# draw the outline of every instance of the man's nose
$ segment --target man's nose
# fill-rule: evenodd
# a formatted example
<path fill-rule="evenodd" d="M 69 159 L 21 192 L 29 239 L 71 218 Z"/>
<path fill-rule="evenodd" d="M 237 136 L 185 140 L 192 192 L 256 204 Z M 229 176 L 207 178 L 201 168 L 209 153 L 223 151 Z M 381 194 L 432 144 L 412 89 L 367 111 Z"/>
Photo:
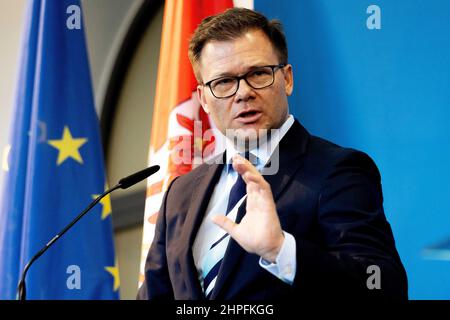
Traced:
<path fill-rule="evenodd" d="M 240 100 L 246 101 L 251 98 L 254 97 L 254 90 L 246 81 L 246 80 L 242 78 L 242 79 L 239 80 L 238 89 L 236 93 L 235 98 L 237 102 L 242 101 Z"/>

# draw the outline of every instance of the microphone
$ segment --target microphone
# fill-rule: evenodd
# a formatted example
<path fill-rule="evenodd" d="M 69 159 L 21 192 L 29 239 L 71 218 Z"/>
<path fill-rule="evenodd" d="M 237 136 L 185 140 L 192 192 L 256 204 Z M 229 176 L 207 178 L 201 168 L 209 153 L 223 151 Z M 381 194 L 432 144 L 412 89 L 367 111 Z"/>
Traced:
<path fill-rule="evenodd" d="M 137 172 L 119 180 L 118 184 L 118 186 L 119 184 L 121 189 L 126 189 L 131 186 L 141 181 L 157 172 L 160 168 L 158 165 L 154 165 L 138 172 Z"/>
<path fill-rule="evenodd" d="M 126 189 L 135 184 L 147 178 L 151 175 L 157 172 L 161 168 L 157 165 L 154 165 L 121 179 L 115 186 L 107 190 L 88 205 L 88 207 L 83 211 L 56 235 L 36 254 L 32 258 L 26 265 L 22 273 L 17 289 L 17 300 L 26 300 L 26 286 L 25 281 L 26 275 L 29 269 L 34 262 L 45 252 L 61 237 L 105 196 L 117 189 Z"/>

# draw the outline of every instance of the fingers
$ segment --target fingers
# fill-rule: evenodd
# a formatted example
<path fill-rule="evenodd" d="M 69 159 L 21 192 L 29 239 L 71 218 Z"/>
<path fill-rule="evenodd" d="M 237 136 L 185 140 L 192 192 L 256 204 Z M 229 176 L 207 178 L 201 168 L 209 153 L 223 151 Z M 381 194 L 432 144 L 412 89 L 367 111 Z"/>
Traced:
<path fill-rule="evenodd" d="M 252 163 L 238 154 L 233 157 L 233 166 L 234 170 L 240 174 L 247 185 L 247 192 L 251 191 L 257 191 L 258 189 L 254 187 L 249 188 L 252 183 L 257 185 L 261 189 L 266 190 L 270 190 L 270 186 L 264 178 Z"/>
<path fill-rule="evenodd" d="M 252 163 L 243 157 L 238 154 L 236 154 L 233 158 L 233 166 L 234 170 L 242 176 L 242 178 L 246 179 L 246 176 L 250 175 L 261 176 L 262 179 L 262 177 L 258 170 Z"/>
<path fill-rule="evenodd" d="M 222 215 L 215 215 L 211 217 L 211 218 L 214 223 L 226 231 L 232 237 L 234 237 L 235 229 L 237 225 L 236 223 L 231 220 L 227 217 Z"/>
<path fill-rule="evenodd" d="M 251 195 L 259 192 L 261 188 L 260 188 L 258 184 L 252 181 L 247 181 L 246 183 L 247 185 L 246 190 L 248 195 Z"/>
<path fill-rule="evenodd" d="M 238 154 L 237 154 L 233 156 L 232 163 L 233 167 L 235 171 L 242 175 L 243 173 L 248 172 L 259 173 L 255 166 L 249 161 L 243 157 Z"/>

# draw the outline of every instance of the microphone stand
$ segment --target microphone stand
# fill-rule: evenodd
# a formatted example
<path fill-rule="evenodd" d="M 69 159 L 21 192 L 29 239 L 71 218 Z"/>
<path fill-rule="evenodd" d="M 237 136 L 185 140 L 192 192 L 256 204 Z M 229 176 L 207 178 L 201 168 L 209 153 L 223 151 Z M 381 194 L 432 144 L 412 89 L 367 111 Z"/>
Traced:
<path fill-rule="evenodd" d="M 63 229 L 54 237 L 35 255 L 33 257 L 26 265 L 23 271 L 17 290 L 17 300 L 23 301 L 26 300 L 26 289 L 25 278 L 28 271 L 32 264 L 44 253 L 61 237 L 77 222 L 91 209 L 104 197 L 115 190 L 122 187 L 120 182 L 112 188 L 106 191 L 95 199 L 95 200 L 91 202 L 89 206 L 82 212 L 69 224 Z"/>
<path fill-rule="evenodd" d="M 26 286 L 25 281 L 26 275 L 29 269 L 34 262 L 44 253 L 59 239 L 93 207 L 104 197 L 118 188 L 125 189 L 145 179 L 158 171 L 160 167 L 158 165 L 154 165 L 121 179 L 114 187 L 106 191 L 91 202 L 89 206 L 82 212 L 54 237 L 35 255 L 32 258 L 26 265 L 23 271 L 17 288 L 17 292 L 16 299 L 21 301 L 26 300 Z"/>

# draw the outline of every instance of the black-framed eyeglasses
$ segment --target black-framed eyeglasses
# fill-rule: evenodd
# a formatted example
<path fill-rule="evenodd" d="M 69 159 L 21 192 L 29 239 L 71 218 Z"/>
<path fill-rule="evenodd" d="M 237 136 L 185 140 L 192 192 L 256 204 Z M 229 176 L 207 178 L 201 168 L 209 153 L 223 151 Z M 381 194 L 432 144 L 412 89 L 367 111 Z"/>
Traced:
<path fill-rule="evenodd" d="M 281 64 L 277 65 L 272 65 L 262 66 L 256 67 L 244 74 L 240 76 L 226 76 L 214 79 L 205 83 L 204 86 L 208 86 L 213 96 L 219 99 L 225 99 L 235 95 L 239 88 L 240 80 L 244 79 L 247 84 L 254 89 L 262 89 L 270 86 L 274 83 L 275 75 L 275 70 L 280 69 L 286 66 L 286 64 Z"/>

